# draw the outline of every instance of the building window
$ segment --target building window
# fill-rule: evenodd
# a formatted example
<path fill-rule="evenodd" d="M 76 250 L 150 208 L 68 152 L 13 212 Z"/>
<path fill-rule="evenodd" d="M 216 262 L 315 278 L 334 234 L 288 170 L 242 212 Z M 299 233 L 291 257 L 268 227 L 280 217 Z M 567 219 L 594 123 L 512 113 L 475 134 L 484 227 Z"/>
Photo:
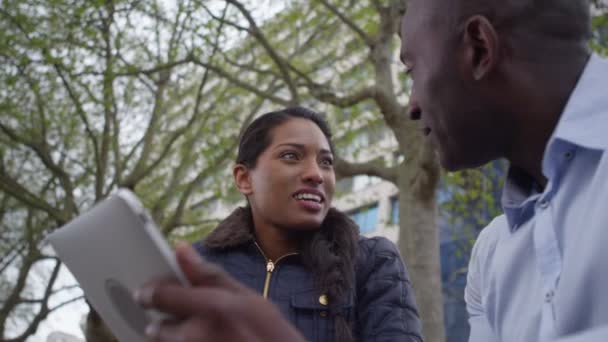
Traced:
<path fill-rule="evenodd" d="M 397 225 L 399 224 L 399 199 L 396 195 L 395 197 L 392 197 L 390 203 L 391 201 L 390 211 L 391 209 L 390 216 L 390 224 Z"/>
<path fill-rule="evenodd" d="M 375 230 L 377 225 L 378 217 L 378 202 L 374 203 L 374 204 L 357 209 L 349 213 L 349 217 L 355 221 L 359 227 L 361 234 L 366 234 L 371 232 Z"/>
<path fill-rule="evenodd" d="M 336 193 L 339 195 L 349 194 L 353 189 L 354 180 L 353 177 L 348 177 L 350 178 L 345 178 L 340 180 L 336 182 Z"/>
<path fill-rule="evenodd" d="M 366 188 L 379 183 L 381 182 L 381 179 L 377 177 L 373 176 L 363 175 L 358 175 L 353 177 L 353 182 L 352 191 L 360 191 L 366 189 Z"/>

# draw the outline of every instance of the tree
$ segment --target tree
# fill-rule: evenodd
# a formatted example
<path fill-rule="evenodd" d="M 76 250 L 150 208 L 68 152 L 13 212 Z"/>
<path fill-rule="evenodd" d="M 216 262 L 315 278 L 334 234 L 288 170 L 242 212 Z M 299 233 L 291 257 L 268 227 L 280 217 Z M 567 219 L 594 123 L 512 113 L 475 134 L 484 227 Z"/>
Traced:
<path fill-rule="evenodd" d="M 3 85 L 0 95 L 0 264 L 2 271 L 0 281 L 0 332 L 2 341 L 25 341 L 52 311 L 82 298 L 78 296 L 58 305 L 50 304 L 64 288 L 58 288 L 57 277 L 62 266 L 46 246 L 44 239 L 49 233 L 104 198 L 119 186 L 134 189 L 141 197 L 166 236 L 187 238 L 196 231 L 198 235 L 215 222 L 208 209 L 208 204 L 231 191 L 226 186 L 226 166 L 233 156 L 238 135 L 243 125 L 250 121 L 264 104 L 264 100 L 253 97 L 190 62 L 190 55 L 195 52 L 201 61 L 212 61 L 218 50 L 201 45 L 199 36 L 212 37 L 217 44 L 225 44 L 222 25 L 202 25 L 193 29 L 193 1 L 180 1 L 173 7 L 160 2 L 120 1 L 95 1 L 76 4 L 49 0 L 45 1 L 4 1 L 0 11 L 0 81 Z M 87 320 L 87 340 L 92 341 L 114 340 L 103 326 L 96 312 L 92 309 Z M 271 80 L 259 89 L 273 91 Z"/>
<path fill-rule="evenodd" d="M 302 103 L 331 112 L 333 123 L 340 135 L 348 137 L 347 128 L 382 120 L 392 131 L 402 158 L 398 160 L 377 159 L 358 164 L 338 158 L 337 173 L 342 177 L 364 174 L 376 176 L 394 183 L 399 188 L 401 220 L 399 246 L 412 276 L 427 341 L 444 341 L 441 286 L 436 219 L 437 214 L 435 192 L 440 176 L 440 170 L 431 146 L 424 140 L 416 125 L 406 117 L 407 93 L 405 78 L 396 75 L 398 38 L 396 34 L 406 6 L 405 1 L 290 1 L 284 10 L 267 22 L 261 24 L 255 15 L 253 2 L 226 0 L 230 6 L 227 18 L 221 18 L 213 9 L 204 7 L 210 16 L 234 30 L 244 41 L 238 49 L 217 47 L 221 51 L 213 64 L 199 62 L 194 55 L 194 62 L 207 67 L 239 87 L 251 91 L 259 97 L 280 105 Z M 267 79 L 276 76 L 283 86 L 280 92 L 265 92 L 255 89 L 257 84 L 265 84 Z"/>
<path fill-rule="evenodd" d="M 435 195 L 441 173 L 435 157 L 415 125 L 406 116 L 408 78 L 397 72 L 398 24 L 406 8 L 406 0 L 291 0 L 272 18 L 258 8 L 260 2 L 232 0 L 211 3 L 199 0 L 180 0 L 171 5 L 163 1 L 97 1 L 75 4 L 54 0 L 5 0 L 0 10 L 0 81 L 4 85 L 0 91 L 0 259 L 0 301 L 0 332 L 3 340 L 24 341 L 56 307 L 49 307 L 50 299 L 64 289 L 56 287 L 56 275 L 61 265 L 44 246 L 44 236 L 123 185 L 138 192 L 167 236 L 194 237 L 215 223 L 207 207 L 219 197 L 226 198 L 233 194 L 226 185 L 226 163 L 231 160 L 239 131 L 254 115 L 270 107 L 303 104 L 328 112 L 342 148 L 351 142 L 357 129 L 382 122 L 391 130 L 399 153 L 394 157 L 359 160 L 348 154 L 335 164 L 341 177 L 363 174 L 377 176 L 394 183 L 400 189 L 400 248 L 413 278 L 427 341 L 444 341 Z M 112 341 L 94 309 L 88 316 L 87 337 L 90 341 Z M 459 187 L 468 191 L 478 183 L 467 175 L 450 175 Z M 44 265 L 44 289 L 33 288 L 30 275 L 36 273 L 36 265 Z M 25 329 L 10 328 L 15 319 L 25 321 Z M 605 23 L 600 14 L 595 20 L 596 29 Z M 600 34 L 594 42 L 600 47 L 605 41 Z"/>

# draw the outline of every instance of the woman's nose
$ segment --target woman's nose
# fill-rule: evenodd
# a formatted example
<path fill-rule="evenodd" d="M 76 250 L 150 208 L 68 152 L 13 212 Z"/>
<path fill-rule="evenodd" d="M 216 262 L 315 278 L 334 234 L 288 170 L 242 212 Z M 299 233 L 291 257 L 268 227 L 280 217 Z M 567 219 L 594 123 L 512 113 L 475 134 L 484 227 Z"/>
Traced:
<path fill-rule="evenodd" d="M 303 178 L 305 182 L 313 183 L 317 185 L 322 184 L 324 180 L 322 171 L 316 160 L 306 163 L 306 167 L 304 171 Z"/>

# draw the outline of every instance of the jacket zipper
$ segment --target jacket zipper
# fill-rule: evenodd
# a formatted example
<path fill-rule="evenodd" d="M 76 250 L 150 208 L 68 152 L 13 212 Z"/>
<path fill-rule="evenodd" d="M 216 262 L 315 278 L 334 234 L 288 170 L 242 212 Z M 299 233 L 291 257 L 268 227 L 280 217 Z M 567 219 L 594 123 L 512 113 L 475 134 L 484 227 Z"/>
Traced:
<path fill-rule="evenodd" d="M 268 300 L 268 295 L 271 277 L 272 277 L 272 273 L 274 270 L 279 261 L 286 257 L 294 255 L 296 255 L 299 253 L 289 253 L 284 255 L 280 257 L 275 261 L 272 260 L 266 257 L 266 256 L 260 247 L 256 242 L 255 244 L 262 255 L 265 258 L 266 262 L 266 272 L 267 270 L 263 291 L 263 297 Z"/>

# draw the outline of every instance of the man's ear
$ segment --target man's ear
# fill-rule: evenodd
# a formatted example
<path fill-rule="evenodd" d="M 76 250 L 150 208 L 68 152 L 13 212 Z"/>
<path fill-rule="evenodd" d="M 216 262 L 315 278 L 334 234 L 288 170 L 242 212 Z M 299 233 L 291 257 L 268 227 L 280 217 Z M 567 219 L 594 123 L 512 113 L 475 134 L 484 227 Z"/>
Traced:
<path fill-rule="evenodd" d="M 480 15 L 476 15 L 469 18 L 465 24 L 463 34 L 463 41 L 465 49 L 465 61 L 473 79 L 478 81 L 482 79 L 492 72 L 498 63 L 499 53 L 499 40 L 498 35 L 493 25 L 485 16 Z"/>
<path fill-rule="evenodd" d="M 237 188 L 243 195 L 249 195 L 253 192 L 252 189 L 251 176 L 248 168 L 242 164 L 238 164 L 233 167 L 233 171 L 234 181 Z"/>

